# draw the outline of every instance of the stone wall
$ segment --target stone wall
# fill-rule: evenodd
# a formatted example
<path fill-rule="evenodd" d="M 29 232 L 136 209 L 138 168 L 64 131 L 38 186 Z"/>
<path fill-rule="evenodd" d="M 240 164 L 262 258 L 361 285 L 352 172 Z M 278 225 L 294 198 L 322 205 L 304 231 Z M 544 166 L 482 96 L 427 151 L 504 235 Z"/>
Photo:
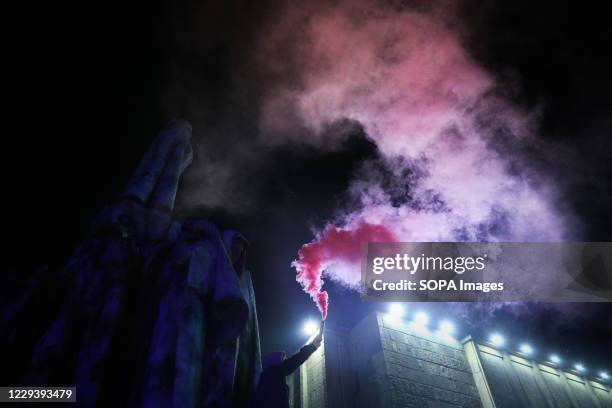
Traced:
<path fill-rule="evenodd" d="M 327 389 L 326 384 L 326 362 L 324 356 L 326 345 L 322 343 L 322 346 L 314 353 L 310 357 L 300 368 L 299 372 L 300 386 L 300 406 L 307 408 L 325 408 L 327 396 L 326 393 Z"/>
<path fill-rule="evenodd" d="M 470 368 L 466 360 L 461 344 L 450 338 L 443 338 L 433 333 L 416 329 L 406 322 L 390 320 L 383 315 L 377 314 L 374 322 L 377 326 L 369 328 L 370 335 L 377 334 L 380 340 L 378 349 L 372 348 L 361 357 L 361 368 L 365 374 L 360 377 L 360 384 L 369 384 L 369 392 L 378 393 L 378 406 L 387 407 L 481 407 L 480 402 Z M 352 337 L 366 336 L 368 331 L 365 326 L 356 330 Z M 355 353 L 364 351 L 354 347 Z M 374 406 L 365 404 L 356 406 Z"/>
<path fill-rule="evenodd" d="M 571 372 L 560 370 L 549 364 L 540 363 L 524 358 L 519 355 L 496 349 L 484 344 L 477 344 L 469 339 L 464 342 L 466 352 L 475 372 L 485 381 L 489 391 L 481 392 L 485 405 L 499 408 L 521 407 L 532 408 L 548 407 L 555 408 L 601 408 L 612 407 L 612 394 L 608 386 L 598 382 L 577 375 Z"/>
<path fill-rule="evenodd" d="M 612 393 L 609 386 L 556 368 L 551 365 L 528 360 L 519 355 L 496 349 L 485 344 L 478 344 L 468 337 L 461 342 L 420 328 L 400 319 L 395 320 L 383 314 L 376 313 L 369 316 L 349 331 L 327 330 L 324 339 L 324 344 L 301 368 L 290 380 L 295 396 L 291 408 L 354 408 L 456 408 L 460 407 L 473 408 L 603 408 L 612 407 Z"/>

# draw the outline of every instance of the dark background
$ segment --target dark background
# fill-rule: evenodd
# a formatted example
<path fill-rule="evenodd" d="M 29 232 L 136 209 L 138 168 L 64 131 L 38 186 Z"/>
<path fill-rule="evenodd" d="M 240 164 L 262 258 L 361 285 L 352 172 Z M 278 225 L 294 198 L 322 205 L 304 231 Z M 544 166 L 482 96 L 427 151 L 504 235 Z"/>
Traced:
<path fill-rule="evenodd" d="M 40 314 L 32 330 L 42 330 L 50 321 L 65 288 L 53 281 L 95 214 L 115 197 L 158 130 L 172 117 L 192 115 L 178 90 L 172 88 L 177 78 L 196 95 L 211 127 L 223 130 L 222 118 L 231 117 L 229 95 L 236 85 L 231 67 L 239 66 L 260 24 L 276 12 L 273 2 L 226 1 L 221 4 L 191 1 L 132 3 L 107 2 L 14 3 L 3 10 L 3 42 L 4 94 L 8 104 L 2 141 L 3 240 L 2 249 L 2 294 L 5 300 L 37 271 L 47 289 L 39 299 Z M 612 103 L 612 58 L 608 49 L 612 35 L 607 11 L 584 2 L 561 4 L 520 0 L 505 2 L 465 1 L 459 13 L 470 29 L 463 40 L 473 56 L 500 80 L 517 83 L 511 96 L 519 105 L 542 108 L 540 137 L 564 144 L 576 168 L 564 199 L 583 224 L 582 240 L 612 241 L 611 165 Z M 341 194 L 361 160 L 375 155 L 375 148 L 357 133 L 341 149 L 324 153 L 304 147 L 272 151 L 268 163 L 250 175 L 257 182 L 258 210 L 235 216 L 220 210 L 190 209 L 178 202 L 178 217 L 197 212 L 212 217 L 220 226 L 240 229 L 250 240 L 249 262 L 254 278 L 264 352 L 277 349 L 294 350 L 306 339 L 300 328 L 306 318 L 317 319 L 317 310 L 295 281 L 290 264 L 302 244 L 312 239 L 310 225 L 321 226 L 343 199 Z M 567 305 L 552 307 L 541 305 L 506 306 L 486 314 L 480 322 L 455 316 L 462 335 L 471 333 L 482 337 L 492 329 L 512 334 L 513 341 L 528 339 L 542 352 L 553 349 L 571 361 L 582 361 L 589 367 L 612 367 L 609 344 L 612 333 L 612 305 Z M 330 324 L 351 325 L 371 310 L 385 305 L 361 304 L 357 295 L 331 285 Z M 253 137 L 249 110 L 247 106 L 235 119 L 245 138 Z M 421 305 L 438 318 L 452 311 L 448 305 Z M 257 101 L 257 87 L 245 89 L 245 100 Z M 208 135 L 194 128 L 194 142 Z M 231 151 L 221 158 L 232 160 Z"/>

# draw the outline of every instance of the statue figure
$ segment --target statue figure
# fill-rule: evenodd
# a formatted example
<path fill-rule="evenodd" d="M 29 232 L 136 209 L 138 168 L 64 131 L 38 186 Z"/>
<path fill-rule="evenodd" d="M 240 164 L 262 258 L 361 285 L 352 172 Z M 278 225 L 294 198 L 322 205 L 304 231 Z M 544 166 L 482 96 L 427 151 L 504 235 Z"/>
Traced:
<path fill-rule="evenodd" d="M 261 370 L 259 337 L 255 300 L 250 272 L 246 268 L 247 240 L 235 231 L 221 231 L 204 219 L 189 219 L 182 222 L 173 217 L 173 208 L 181 175 L 192 161 L 191 126 L 187 121 L 177 121 L 161 132 L 146 153 L 120 197 L 97 216 L 87 235 L 74 252 L 63 273 L 73 282 L 55 320 L 33 349 L 32 366 L 21 385 L 75 385 L 78 403 L 85 406 L 202 407 L 245 407 L 255 390 Z"/>

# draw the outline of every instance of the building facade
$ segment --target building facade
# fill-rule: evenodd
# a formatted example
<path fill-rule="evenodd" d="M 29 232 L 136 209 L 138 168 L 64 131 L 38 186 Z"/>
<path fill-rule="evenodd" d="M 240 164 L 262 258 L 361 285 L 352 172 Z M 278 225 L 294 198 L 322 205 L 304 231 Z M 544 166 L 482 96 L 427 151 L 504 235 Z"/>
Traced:
<path fill-rule="evenodd" d="M 390 408 L 425 407 L 448 408 L 466 407 L 529 408 L 563 407 L 572 408 L 612 408 L 612 394 L 609 384 L 579 376 L 574 373 L 557 369 L 552 364 L 535 362 L 518 355 L 476 342 L 469 337 L 461 341 L 425 329 L 381 313 L 374 313 L 350 330 L 326 330 L 322 347 L 288 380 L 291 392 L 291 404 L 293 408 Z"/>

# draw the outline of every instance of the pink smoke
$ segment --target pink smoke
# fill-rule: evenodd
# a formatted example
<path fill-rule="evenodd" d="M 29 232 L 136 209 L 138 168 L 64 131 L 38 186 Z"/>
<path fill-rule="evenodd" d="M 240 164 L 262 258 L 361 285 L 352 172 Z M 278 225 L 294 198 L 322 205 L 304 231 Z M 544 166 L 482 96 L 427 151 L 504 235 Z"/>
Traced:
<path fill-rule="evenodd" d="M 528 166 L 509 166 L 522 159 L 511 151 L 495 148 L 498 138 L 503 137 L 507 146 L 533 140 L 534 114 L 522 111 L 493 92 L 497 85 L 492 77 L 470 57 L 462 45 L 452 13 L 446 8 L 426 12 L 386 5 L 379 1 L 340 1 L 289 5 L 267 31 L 258 50 L 258 59 L 278 78 L 264 99 L 261 121 L 265 143 L 306 143 L 326 149 L 342 142 L 343 133 L 330 134 L 328 126 L 346 118 L 359 122 L 381 153 L 381 160 L 389 170 L 385 176 L 368 174 L 352 181 L 348 189 L 359 205 L 357 210 L 347 211 L 335 222 L 343 228 L 328 225 L 318 238 L 302 247 L 294 264 L 298 273 L 297 279 L 325 314 L 326 293 L 321 291 L 323 269 L 326 277 L 356 289 L 361 275 L 358 265 L 360 243 L 371 239 L 361 228 L 381 232 L 379 238 L 403 241 L 559 241 L 564 237 L 566 221 L 557 208 L 557 193 L 554 185 Z M 409 192 L 399 204 L 391 198 L 384 179 L 392 178 Z"/>
<path fill-rule="evenodd" d="M 395 242 L 395 236 L 383 226 L 364 223 L 359 223 L 348 229 L 339 229 L 333 225 L 327 225 L 322 234 L 313 242 L 304 245 L 298 252 L 299 259 L 293 262 L 292 266 L 297 269 L 297 280 L 316 303 L 324 321 L 327 317 L 328 301 L 328 293 L 322 290 L 322 276 L 324 271 L 331 267 L 335 267 L 336 272 L 343 270 L 359 270 L 359 263 L 361 259 L 361 248 L 363 243 L 372 242 Z M 355 274 L 351 272 L 340 279 L 346 283 L 357 283 L 349 281 Z"/>

